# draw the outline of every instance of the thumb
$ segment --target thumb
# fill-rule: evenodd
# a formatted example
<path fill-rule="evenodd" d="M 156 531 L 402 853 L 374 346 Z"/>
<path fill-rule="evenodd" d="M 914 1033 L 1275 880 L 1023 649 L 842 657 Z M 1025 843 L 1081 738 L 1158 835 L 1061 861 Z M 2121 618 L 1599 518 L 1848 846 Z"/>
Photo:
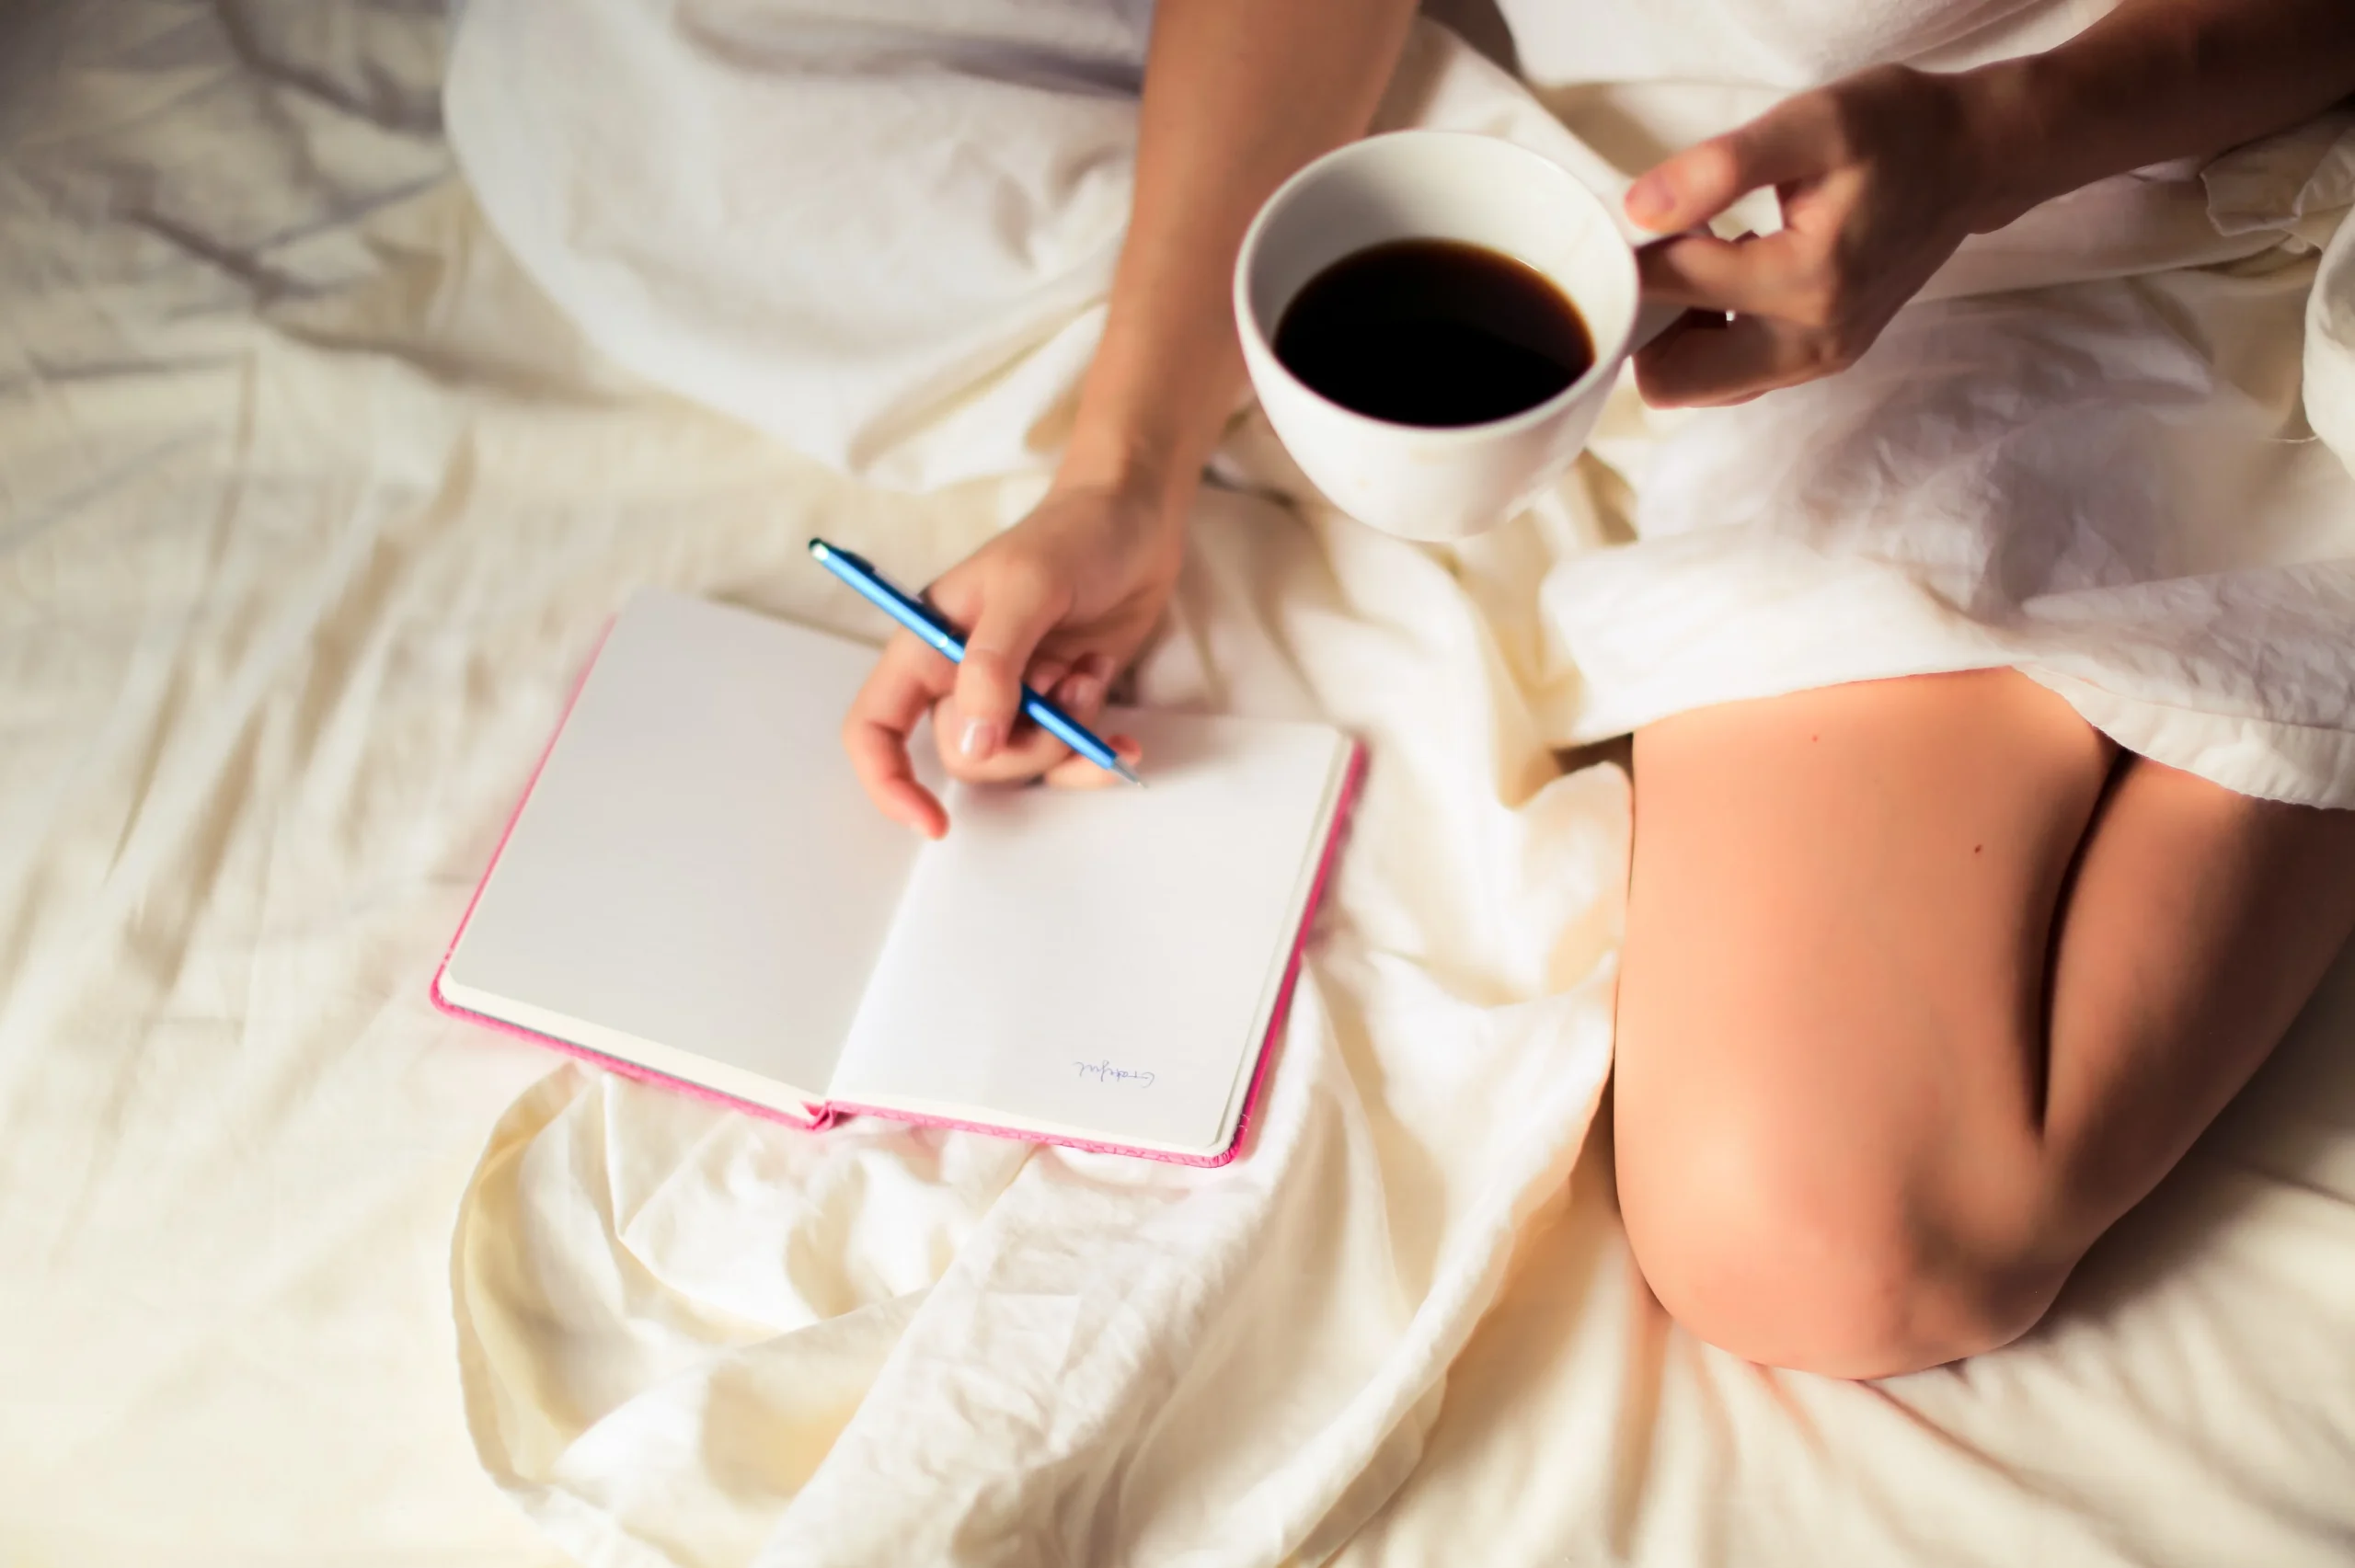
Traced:
<path fill-rule="evenodd" d="M 967 654 L 957 674 L 953 701 L 959 718 L 957 749 L 969 761 L 984 761 L 1005 745 L 1019 708 L 1023 675 L 1038 645 L 1065 612 L 1068 595 L 1057 588 L 1051 575 L 1027 563 L 1010 563 L 994 575 L 967 642 Z"/>
<path fill-rule="evenodd" d="M 1824 172 L 1830 162 L 1819 95 L 1808 94 L 1790 99 L 1736 130 L 1698 143 L 1665 160 L 1637 180 L 1623 200 L 1628 219 L 1652 232 L 1673 235 L 1713 219 L 1751 190 L 1808 178 Z"/>

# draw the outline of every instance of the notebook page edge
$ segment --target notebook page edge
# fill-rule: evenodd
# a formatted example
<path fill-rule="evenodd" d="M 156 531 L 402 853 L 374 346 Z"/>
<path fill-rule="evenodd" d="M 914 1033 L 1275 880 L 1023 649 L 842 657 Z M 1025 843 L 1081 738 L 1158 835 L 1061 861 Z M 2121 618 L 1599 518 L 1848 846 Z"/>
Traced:
<path fill-rule="evenodd" d="M 461 983 L 451 983 L 445 970 L 437 974 L 431 999 L 444 1014 L 549 1048 L 599 1069 L 805 1128 L 823 1127 L 833 1117 L 833 1108 L 821 1097 L 754 1073 L 707 1073 L 708 1060 L 631 1036 L 608 1038 L 592 1025 L 552 1014 L 515 1021 L 485 1010 L 480 1003 L 498 1000 L 474 994 Z M 728 1082 L 705 1082 L 716 1076 Z"/>
<path fill-rule="evenodd" d="M 1165 714 L 1164 719 L 1243 726 L 1249 729 L 1315 731 L 1324 749 L 1324 777 L 1298 847 L 1295 867 L 1275 929 L 1280 934 L 1264 957 L 1249 1024 L 1240 1035 L 1225 1087 L 1214 1102 L 1219 1107 L 1210 1138 L 1202 1141 L 1159 1139 L 1059 1117 L 1014 1112 L 968 1100 L 900 1092 L 890 1086 L 891 1054 L 905 1051 L 900 1042 L 877 1037 L 865 1002 L 836 1073 L 839 1097 L 830 1102 L 842 1111 L 1050 1141 L 1060 1145 L 1205 1164 L 1224 1164 L 1240 1143 L 1257 1087 L 1262 1082 L 1275 1038 L 1346 814 L 1363 750 L 1352 737 L 1324 721 L 1252 721 L 1224 715 Z M 879 977 L 906 961 L 888 948 L 878 963 Z M 911 897 L 926 883 L 921 859 L 910 880 Z M 876 1055 L 871 1070 L 861 1074 L 862 1055 Z"/>
<path fill-rule="evenodd" d="M 1320 827 L 1304 855 L 1308 874 L 1292 939 L 1273 974 L 1273 991 L 1256 1027 L 1260 1045 L 1238 1063 L 1239 1094 L 1232 1095 L 1217 1138 L 1206 1146 L 1153 1141 L 1109 1142 L 1074 1125 L 1015 1117 L 997 1122 L 971 1119 L 970 1108 L 930 1103 L 915 1097 L 883 1096 L 866 1103 L 829 1102 L 828 1109 L 841 1115 L 869 1115 L 910 1124 L 1050 1143 L 1084 1151 L 1147 1159 L 1201 1168 L 1222 1167 L 1238 1158 L 1268 1082 L 1316 918 L 1338 857 L 1368 761 L 1364 747 L 1348 733 L 1335 729 L 1336 766 L 1319 819 Z"/>
<path fill-rule="evenodd" d="M 1277 967 L 1256 1028 L 1261 1045 L 1240 1065 L 1219 1148 L 1232 1150 L 1240 1148 L 1259 1098 L 1265 1089 L 1300 975 L 1306 964 L 1306 948 L 1338 856 L 1365 768 L 1365 750 L 1353 736 L 1337 729 L 1334 766 L 1316 834 L 1305 853 L 1302 885 L 1295 900 L 1294 935 Z"/>
<path fill-rule="evenodd" d="M 476 917 L 535 796 L 551 768 L 560 769 L 578 710 L 626 618 L 668 605 L 697 615 L 715 614 L 759 623 L 765 632 L 781 629 L 856 647 L 864 647 L 815 627 L 653 585 L 640 586 L 600 630 L 446 948 L 431 986 L 431 1000 L 444 1012 L 581 1058 L 613 1070 L 651 1080 L 805 1126 L 823 1125 L 830 1115 L 822 1091 L 654 1040 L 634 1032 L 603 1026 L 568 1012 L 473 984 L 464 973 Z M 829 1060 L 838 1060 L 846 1032 Z"/>

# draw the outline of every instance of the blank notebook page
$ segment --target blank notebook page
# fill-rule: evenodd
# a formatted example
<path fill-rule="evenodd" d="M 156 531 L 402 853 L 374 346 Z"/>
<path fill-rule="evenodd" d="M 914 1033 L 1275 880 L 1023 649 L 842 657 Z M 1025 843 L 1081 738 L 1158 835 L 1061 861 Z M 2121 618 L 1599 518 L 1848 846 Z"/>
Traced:
<path fill-rule="evenodd" d="M 1325 843 L 1324 821 L 1346 771 L 1346 742 L 1327 727 L 1135 712 L 1107 718 L 1143 741 L 1146 789 L 956 791 L 949 835 L 922 853 L 835 1075 L 836 1099 L 962 1119 L 994 1117 L 1106 1142 L 1185 1150 L 1215 1149 L 1257 1059 Z"/>
<path fill-rule="evenodd" d="M 821 1099 L 920 842 L 867 804 L 837 738 L 842 715 L 875 660 L 874 649 L 775 620 L 658 590 L 642 590 L 615 623 L 452 956 L 442 990 L 451 1001 L 768 1104 L 780 1101 L 773 1088 L 677 1061 L 683 1051 Z"/>

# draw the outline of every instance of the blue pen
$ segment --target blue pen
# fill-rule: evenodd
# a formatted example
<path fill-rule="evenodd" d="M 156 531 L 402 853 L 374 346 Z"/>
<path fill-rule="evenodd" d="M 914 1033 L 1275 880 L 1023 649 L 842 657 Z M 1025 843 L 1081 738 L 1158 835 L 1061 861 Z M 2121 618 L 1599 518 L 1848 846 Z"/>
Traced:
<path fill-rule="evenodd" d="M 807 547 L 821 564 L 927 645 L 953 662 L 961 663 L 967 652 L 963 639 L 932 607 L 888 581 L 863 557 L 812 537 Z M 1021 712 L 1088 761 L 1129 782 L 1142 785 L 1143 781 L 1123 761 L 1113 749 L 1025 683 L 1021 690 Z"/>

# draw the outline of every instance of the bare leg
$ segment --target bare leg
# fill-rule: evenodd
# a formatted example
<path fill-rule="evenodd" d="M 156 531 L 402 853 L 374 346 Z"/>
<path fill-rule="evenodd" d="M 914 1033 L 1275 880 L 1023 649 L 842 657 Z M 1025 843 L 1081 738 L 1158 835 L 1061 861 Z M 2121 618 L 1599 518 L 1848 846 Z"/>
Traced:
<path fill-rule="evenodd" d="M 1914 1369 L 2001 1345 L 2032 1325 L 2091 1242 L 2151 1189 L 2270 1051 L 2355 923 L 2355 815 L 2262 803 L 2117 750 L 2060 700 L 2014 671 L 1874 681 L 1694 712 L 1652 727 L 1636 738 L 1636 841 L 1619 1013 L 1615 1128 L 1621 1202 L 1637 1259 L 1666 1308 L 1700 1337 L 1765 1363 L 1862 1378 Z"/>

